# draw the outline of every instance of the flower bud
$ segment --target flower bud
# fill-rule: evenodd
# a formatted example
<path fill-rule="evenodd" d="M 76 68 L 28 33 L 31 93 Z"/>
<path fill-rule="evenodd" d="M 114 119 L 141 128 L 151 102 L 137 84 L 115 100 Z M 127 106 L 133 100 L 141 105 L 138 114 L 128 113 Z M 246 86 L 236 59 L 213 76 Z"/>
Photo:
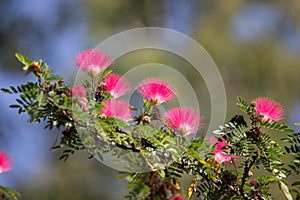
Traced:
<path fill-rule="evenodd" d="M 152 119 L 148 116 L 143 116 L 142 119 L 143 124 L 149 124 L 151 120 Z"/>
<path fill-rule="evenodd" d="M 248 173 L 248 177 L 252 177 L 253 175 L 253 174 L 250 170 Z"/>
<path fill-rule="evenodd" d="M 177 194 L 176 193 L 173 197 L 173 200 L 184 200 L 184 199 L 181 195 Z"/>
<path fill-rule="evenodd" d="M 258 184 L 256 180 L 251 180 L 249 181 L 250 185 L 255 186 L 259 185 Z"/>

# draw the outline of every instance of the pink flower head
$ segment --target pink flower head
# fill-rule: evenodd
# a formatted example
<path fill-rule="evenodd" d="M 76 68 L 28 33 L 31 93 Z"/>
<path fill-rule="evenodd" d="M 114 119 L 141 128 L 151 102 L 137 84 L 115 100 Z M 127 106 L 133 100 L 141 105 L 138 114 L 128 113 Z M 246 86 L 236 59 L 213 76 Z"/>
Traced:
<path fill-rule="evenodd" d="M 258 115 L 262 115 L 263 116 L 262 121 L 267 121 L 268 119 L 272 121 L 279 121 L 283 119 L 285 114 L 284 115 L 284 111 L 281 105 L 278 103 L 269 98 L 265 97 L 261 97 L 254 100 L 253 101 L 255 104 L 256 111 Z"/>
<path fill-rule="evenodd" d="M 146 99 L 153 102 L 153 103 L 157 105 L 172 99 L 175 97 L 175 89 L 165 81 L 158 78 L 148 78 L 141 83 L 138 88 L 138 93 Z"/>
<path fill-rule="evenodd" d="M 210 137 L 210 144 L 212 145 L 216 145 L 216 150 L 220 150 L 224 148 L 222 147 L 228 146 L 228 145 L 227 141 L 222 138 L 221 137 L 221 141 L 220 141 L 215 137 Z"/>
<path fill-rule="evenodd" d="M 0 173 L 3 173 L 10 170 L 11 168 L 11 166 L 12 162 L 10 158 L 5 152 L 1 151 L 0 152 Z"/>
<path fill-rule="evenodd" d="M 130 89 L 130 87 L 128 81 L 124 78 L 119 75 L 112 73 L 105 78 L 104 82 L 106 86 L 106 87 L 105 91 L 110 93 L 112 94 L 114 98 L 118 98 L 126 94 Z"/>
<path fill-rule="evenodd" d="M 85 72 L 94 77 L 98 75 L 102 72 L 113 63 L 110 59 L 109 55 L 97 49 L 89 49 L 79 53 L 76 57 L 75 65 L 80 69 Z"/>
<path fill-rule="evenodd" d="M 217 163 L 222 164 L 223 162 L 227 162 L 232 161 L 237 158 L 237 156 L 233 156 L 229 155 L 222 151 L 216 151 L 213 157 Z"/>
<path fill-rule="evenodd" d="M 127 121 L 131 119 L 133 115 L 133 111 L 130 108 L 130 104 L 122 100 L 118 100 L 112 99 L 107 101 L 104 104 L 105 107 L 102 110 L 102 114 L 103 114 L 108 117 L 113 117 L 121 119 L 125 121 Z"/>
<path fill-rule="evenodd" d="M 87 104 L 88 100 L 86 98 L 86 92 L 85 88 L 81 85 L 76 86 L 72 87 L 71 92 L 72 96 L 77 103 L 81 104 L 84 110 L 87 110 Z"/>
<path fill-rule="evenodd" d="M 173 197 L 173 200 L 184 200 L 184 199 L 181 195 L 177 194 L 176 193 Z"/>
<path fill-rule="evenodd" d="M 184 135 L 187 135 L 192 133 L 196 133 L 201 127 L 200 123 L 203 119 L 203 116 L 200 116 L 197 112 L 190 108 L 177 107 L 172 109 L 165 113 L 165 121 L 166 125 L 175 130 L 180 132 Z"/>
<path fill-rule="evenodd" d="M 86 92 L 85 88 L 81 85 L 76 86 L 72 87 L 71 92 L 73 97 L 86 97 Z"/>
<path fill-rule="evenodd" d="M 239 157 L 233 155 L 229 155 L 225 152 L 229 149 L 224 149 L 224 147 L 228 146 L 228 143 L 223 139 L 220 141 L 215 138 L 216 137 L 211 137 L 210 140 L 212 145 L 216 145 L 216 149 L 214 151 L 210 151 L 214 154 L 213 157 L 217 163 L 222 164 L 224 162 L 228 162 L 233 160 Z"/>

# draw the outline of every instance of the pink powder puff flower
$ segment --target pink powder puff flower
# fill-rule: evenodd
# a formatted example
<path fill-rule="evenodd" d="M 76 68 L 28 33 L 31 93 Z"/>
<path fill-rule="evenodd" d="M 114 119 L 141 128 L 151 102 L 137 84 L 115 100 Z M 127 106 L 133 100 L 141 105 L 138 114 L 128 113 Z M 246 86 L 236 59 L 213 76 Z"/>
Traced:
<path fill-rule="evenodd" d="M 7 171 L 11 170 L 11 166 L 12 162 L 10 158 L 5 152 L 1 151 L 0 152 L 0 173 L 3 173 Z"/>
<path fill-rule="evenodd" d="M 209 140 L 211 145 L 215 145 L 218 141 L 218 139 L 217 138 L 212 136 L 213 137 L 205 138 L 205 140 Z"/>
<path fill-rule="evenodd" d="M 128 121 L 132 118 L 133 114 L 133 112 L 130 108 L 130 104 L 126 102 L 123 100 L 118 100 L 113 99 L 106 101 L 104 104 L 105 107 L 103 108 L 101 112 L 107 117 L 113 117 L 121 119 L 124 121 Z"/>
<path fill-rule="evenodd" d="M 109 55 L 108 55 L 102 51 L 101 51 L 97 49 L 89 49 L 79 53 L 76 57 L 76 60 L 74 64 L 80 69 L 85 72 L 94 77 L 97 76 L 113 63 L 110 59 Z"/>
<path fill-rule="evenodd" d="M 216 149 L 213 151 L 210 152 L 214 154 L 213 157 L 217 163 L 222 164 L 223 162 L 227 162 L 232 161 L 238 157 L 233 155 L 229 155 L 225 152 L 229 149 L 224 149 L 224 147 L 228 146 L 228 142 L 223 139 L 220 141 L 215 138 L 216 137 L 212 137 L 211 136 L 210 141 L 212 145 L 216 145 Z"/>
<path fill-rule="evenodd" d="M 222 151 L 216 151 L 213 157 L 217 163 L 221 164 L 220 165 L 224 162 L 234 161 L 233 160 L 239 157 L 235 156 L 232 156 L 227 154 Z"/>
<path fill-rule="evenodd" d="M 228 146 L 228 145 L 227 141 L 226 141 L 222 139 L 222 141 L 217 141 L 216 146 L 216 151 L 220 151 L 224 148 L 222 147 Z"/>
<path fill-rule="evenodd" d="M 173 200 L 184 200 L 184 199 L 181 195 L 177 194 L 176 193 L 173 197 Z"/>
<path fill-rule="evenodd" d="M 88 100 L 86 98 L 86 92 L 85 88 L 81 85 L 76 86 L 72 87 L 71 92 L 71 94 L 75 101 L 76 102 L 82 105 L 83 108 L 86 112 L 87 108 L 87 104 Z"/>
<path fill-rule="evenodd" d="M 165 113 L 165 124 L 171 128 L 177 131 L 178 131 L 184 135 L 187 135 L 192 133 L 196 133 L 201 127 L 200 123 L 203 119 L 203 116 L 200 116 L 197 112 L 190 108 L 177 107 L 170 110 Z"/>
<path fill-rule="evenodd" d="M 71 92 L 73 97 L 86 97 L 86 91 L 84 87 L 85 86 L 80 85 L 72 87 Z"/>
<path fill-rule="evenodd" d="M 118 98 L 124 95 L 131 89 L 127 80 L 119 75 L 117 74 L 112 73 L 105 78 L 104 82 L 106 86 L 105 89 L 105 91 L 111 93 L 111 96 L 112 94 L 114 98 Z"/>
<path fill-rule="evenodd" d="M 145 80 L 139 85 L 137 92 L 146 99 L 152 102 L 157 105 L 172 99 L 175 97 L 175 89 L 165 81 L 158 78 L 149 78 Z"/>
<path fill-rule="evenodd" d="M 269 98 L 265 97 L 261 97 L 254 100 L 252 101 L 255 103 L 256 113 L 263 116 L 262 120 L 263 122 L 268 120 L 275 121 L 279 121 L 283 119 L 285 114 L 284 115 L 284 111 L 281 105 L 273 100 Z"/>

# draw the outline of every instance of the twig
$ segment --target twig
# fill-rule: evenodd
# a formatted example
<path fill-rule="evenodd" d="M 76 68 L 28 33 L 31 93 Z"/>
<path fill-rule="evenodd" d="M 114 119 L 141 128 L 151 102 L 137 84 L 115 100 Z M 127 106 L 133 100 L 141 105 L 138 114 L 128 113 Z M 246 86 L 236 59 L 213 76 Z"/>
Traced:
<path fill-rule="evenodd" d="M 252 158 L 253 159 L 249 164 L 248 166 L 248 161 L 246 161 L 243 175 L 241 184 L 240 188 L 240 192 L 242 196 L 243 197 L 245 198 L 243 199 L 248 199 L 246 195 L 245 197 L 244 188 L 244 187 L 246 180 L 246 179 L 249 175 L 249 171 L 250 171 L 253 165 L 256 161 L 257 157 L 258 159 L 258 154 L 257 152 L 255 157 L 254 155 Z"/>

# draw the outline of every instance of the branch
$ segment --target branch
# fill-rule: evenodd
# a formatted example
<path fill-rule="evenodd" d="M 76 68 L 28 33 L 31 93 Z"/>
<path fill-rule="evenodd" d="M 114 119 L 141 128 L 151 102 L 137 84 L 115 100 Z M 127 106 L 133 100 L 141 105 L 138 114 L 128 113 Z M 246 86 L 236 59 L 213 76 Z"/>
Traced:
<path fill-rule="evenodd" d="M 136 147 L 134 143 L 130 143 L 132 144 L 129 146 L 123 144 L 117 143 L 113 140 L 109 139 L 108 140 L 112 146 L 115 146 L 121 148 L 125 150 L 131 150 L 133 152 L 139 152 L 141 151 L 140 148 Z"/>
<path fill-rule="evenodd" d="M 252 159 L 253 159 L 249 164 L 248 166 L 248 161 L 246 161 L 243 175 L 240 189 L 241 194 L 244 198 L 245 199 L 250 199 L 245 195 L 244 191 L 244 187 L 246 180 L 247 177 L 249 177 L 249 172 L 251 169 L 253 165 L 256 161 L 258 157 L 258 152 L 256 152 L 256 156 L 253 156 Z"/>

